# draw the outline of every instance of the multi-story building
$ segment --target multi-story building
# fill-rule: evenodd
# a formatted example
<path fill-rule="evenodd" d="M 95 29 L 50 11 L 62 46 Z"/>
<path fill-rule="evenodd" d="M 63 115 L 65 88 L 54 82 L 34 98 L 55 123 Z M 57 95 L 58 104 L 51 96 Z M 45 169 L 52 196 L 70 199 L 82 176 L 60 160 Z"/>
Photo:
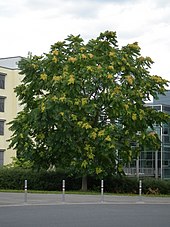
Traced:
<path fill-rule="evenodd" d="M 166 124 L 162 124 L 162 127 L 155 125 L 155 131 L 158 135 L 160 139 L 161 143 L 161 145 L 160 150 L 156 151 L 155 150 L 147 149 L 141 152 L 139 159 L 135 160 L 127 167 L 125 169 L 126 174 L 129 175 L 133 176 L 135 175 L 139 177 L 140 176 L 147 176 L 164 179 L 170 179 L 170 122 Z M 164 95 L 159 95 L 159 99 L 158 100 L 154 99 L 152 103 L 148 104 L 147 105 L 157 110 L 158 111 L 165 112 L 169 114 L 170 114 L 170 90 L 167 90 L 164 97 Z"/>
<path fill-rule="evenodd" d="M 17 113 L 20 109 L 21 108 L 19 104 L 15 92 L 14 94 L 14 89 L 17 85 L 21 83 L 21 75 L 19 75 L 17 64 L 21 58 L 22 57 L 12 57 L 8 58 L 0 58 L 0 165 L 5 165 L 11 163 L 13 157 L 17 156 L 16 155 L 15 151 L 11 149 L 8 149 L 9 143 L 7 140 L 11 137 L 11 133 L 8 128 L 10 126 L 6 123 L 8 123 L 16 117 Z"/>

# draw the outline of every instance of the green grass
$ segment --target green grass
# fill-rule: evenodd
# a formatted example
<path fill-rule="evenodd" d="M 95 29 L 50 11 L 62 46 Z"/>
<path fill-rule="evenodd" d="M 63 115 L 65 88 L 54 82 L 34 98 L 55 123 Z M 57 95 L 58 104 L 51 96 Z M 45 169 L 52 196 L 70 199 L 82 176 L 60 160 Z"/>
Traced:
<path fill-rule="evenodd" d="M 86 195 L 98 195 L 102 194 L 100 192 L 90 191 L 85 192 L 83 191 L 66 191 L 65 194 L 69 194 Z M 33 190 L 29 190 L 26 192 L 30 193 L 45 194 L 62 194 L 62 191 L 47 191 Z M 110 193 L 104 192 L 104 195 L 122 196 L 138 196 L 138 194 L 126 193 Z M 24 193 L 24 190 L 6 190 L 0 189 L 0 192 L 17 193 Z M 170 197 L 170 195 L 159 194 L 155 195 L 149 194 L 150 195 L 142 194 L 142 196 L 151 197 Z"/>
<path fill-rule="evenodd" d="M 85 192 L 81 191 L 65 191 L 65 194 L 72 194 L 87 195 L 100 195 L 100 193 L 99 192 L 89 191 Z M 49 191 L 33 190 L 27 190 L 28 193 L 32 193 L 43 194 L 61 194 L 64 192 L 60 191 Z M 24 190 L 10 190 L 0 189 L 0 192 L 4 192 L 15 193 L 24 193 Z"/>

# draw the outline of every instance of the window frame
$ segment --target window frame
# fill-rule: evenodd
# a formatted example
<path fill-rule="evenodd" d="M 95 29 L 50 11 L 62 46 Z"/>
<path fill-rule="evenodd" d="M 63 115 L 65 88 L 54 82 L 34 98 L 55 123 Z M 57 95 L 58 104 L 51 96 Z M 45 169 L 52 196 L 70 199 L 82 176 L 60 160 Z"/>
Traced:
<path fill-rule="evenodd" d="M 5 120 L 4 119 L 0 119 L 0 136 L 4 136 L 5 122 Z M 2 123 L 4 124 L 1 124 Z"/>
<path fill-rule="evenodd" d="M 0 72 L 0 89 L 5 89 L 5 77 L 7 74 Z"/>
<path fill-rule="evenodd" d="M 3 166 L 4 162 L 4 154 L 5 150 L 4 149 L 0 149 L 0 166 Z"/>
<path fill-rule="evenodd" d="M 6 97 L 3 96 L 0 96 L 0 112 L 5 112 L 5 99 Z M 2 100 L 3 100 L 3 101 Z M 1 102 L 2 101 L 2 102 Z"/>

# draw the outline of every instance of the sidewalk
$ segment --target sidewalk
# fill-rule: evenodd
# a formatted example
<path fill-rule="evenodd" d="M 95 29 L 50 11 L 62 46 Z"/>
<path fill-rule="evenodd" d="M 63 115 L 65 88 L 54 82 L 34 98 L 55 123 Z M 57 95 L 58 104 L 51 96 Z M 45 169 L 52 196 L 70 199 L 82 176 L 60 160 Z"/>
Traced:
<path fill-rule="evenodd" d="M 91 195 L 63 194 L 40 194 L 26 193 L 28 194 L 22 193 L 12 193 L 0 192 L 0 207 L 5 206 L 29 205 L 49 205 L 70 204 L 100 204 L 98 203 L 107 204 L 159 204 L 170 204 L 170 197 L 158 197 L 138 196 L 134 196 L 106 195 L 100 196 L 102 195 Z"/>

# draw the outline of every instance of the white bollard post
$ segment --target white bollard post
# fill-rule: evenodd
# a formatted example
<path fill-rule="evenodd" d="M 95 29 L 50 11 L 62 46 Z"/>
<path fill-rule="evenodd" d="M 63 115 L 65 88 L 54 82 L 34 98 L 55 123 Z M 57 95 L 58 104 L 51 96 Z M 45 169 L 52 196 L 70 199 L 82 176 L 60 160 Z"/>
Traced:
<path fill-rule="evenodd" d="M 65 202 L 65 180 L 63 180 L 62 183 L 62 202 Z"/>
<path fill-rule="evenodd" d="M 104 202 L 104 182 L 105 181 L 101 180 L 101 202 Z"/>
<path fill-rule="evenodd" d="M 142 194 L 142 180 L 139 180 L 139 196 L 143 195 Z"/>
<path fill-rule="evenodd" d="M 27 201 L 27 180 L 25 180 L 25 184 L 24 189 L 25 192 L 24 199 L 25 204 Z"/>

